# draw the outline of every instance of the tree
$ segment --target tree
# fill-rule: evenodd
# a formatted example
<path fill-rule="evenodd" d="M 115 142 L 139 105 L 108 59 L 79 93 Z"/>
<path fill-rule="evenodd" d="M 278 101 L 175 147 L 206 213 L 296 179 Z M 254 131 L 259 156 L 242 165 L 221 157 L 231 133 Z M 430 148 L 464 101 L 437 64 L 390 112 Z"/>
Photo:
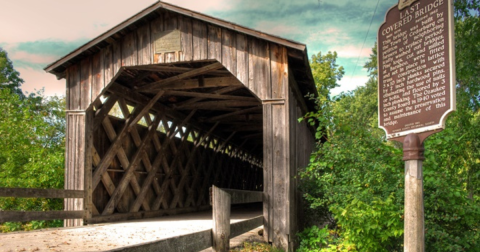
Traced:
<path fill-rule="evenodd" d="M 24 96 L 20 88 L 24 81 L 20 78 L 20 74 L 14 69 L 12 63 L 8 57 L 7 52 L 0 47 L 0 89 L 5 89 L 5 88 L 9 89 L 14 93 L 18 95 L 23 98 Z"/>
<path fill-rule="evenodd" d="M 64 178 L 64 149 L 65 127 L 65 98 L 53 97 L 44 98 L 42 93 L 33 93 L 28 96 L 24 96 L 19 86 L 23 81 L 13 68 L 5 53 L 3 70 L 0 74 L 2 85 L 0 89 L 0 136 L 1 140 L 0 149 L 0 187 L 41 188 L 63 188 Z M 63 201 L 56 199 L 28 199 L 0 198 L 0 210 L 32 210 L 39 211 L 63 209 Z M 23 227 L 24 229 L 45 227 L 53 224 L 61 224 L 61 222 L 52 222 L 39 221 L 24 224 L 18 223 L 7 223 L 0 227 L 0 231 L 8 231 L 17 230 Z"/>
<path fill-rule="evenodd" d="M 391 251 L 401 251 L 403 239 L 403 197 L 404 169 L 402 159 L 402 151 L 398 143 L 385 140 L 385 133 L 378 128 L 377 105 L 376 50 L 374 46 L 370 60 L 364 65 L 369 71 L 370 78 L 366 85 L 351 92 L 341 94 L 332 101 L 318 100 L 319 107 L 325 111 L 318 111 L 307 114 L 304 119 L 321 122 L 318 129 L 327 129 L 322 131 L 327 137 L 318 142 L 318 150 L 312 154 L 310 165 L 301 173 L 306 198 L 313 209 L 327 209 L 334 218 L 334 222 L 329 225 L 328 249 L 325 245 L 317 244 L 318 248 L 308 248 L 312 251 Z M 479 193 L 480 179 L 480 62 L 477 57 L 480 53 L 480 33 L 479 0 L 461 1 L 455 1 L 456 52 L 457 78 L 457 111 L 448 118 L 445 130 L 430 137 L 425 141 L 424 182 L 425 221 L 426 235 L 426 251 L 478 251 L 480 236 L 479 232 L 480 214 Z"/>
<path fill-rule="evenodd" d="M 340 81 L 344 74 L 344 69 L 342 66 L 338 66 L 336 62 L 337 57 L 338 57 L 336 52 L 329 52 L 325 55 L 322 55 L 320 51 L 316 55 L 312 55 L 310 62 L 310 68 L 311 66 L 313 76 L 320 96 L 325 98 L 329 95 L 329 91 L 334 88 L 339 86 L 337 81 Z"/>

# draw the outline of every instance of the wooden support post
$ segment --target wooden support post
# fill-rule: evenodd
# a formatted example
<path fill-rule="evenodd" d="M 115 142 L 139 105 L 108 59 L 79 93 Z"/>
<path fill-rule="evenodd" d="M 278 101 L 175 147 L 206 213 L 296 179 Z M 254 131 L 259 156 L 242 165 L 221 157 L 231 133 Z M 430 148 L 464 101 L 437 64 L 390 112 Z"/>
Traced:
<path fill-rule="evenodd" d="M 215 186 L 212 186 L 212 196 L 213 218 L 213 247 L 214 251 L 219 252 L 229 252 L 230 230 L 230 218 L 231 198 L 230 194 L 223 190 Z"/>
<path fill-rule="evenodd" d="M 423 152 L 424 150 L 423 145 L 417 134 L 408 134 L 404 141 L 405 178 L 405 195 L 404 224 L 404 252 L 424 252 L 425 250 L 424 240 L 425 236 L 424 225 L 424 213 L 422 164 L 424 159 Z"/>
<path fill-rule="evenodd" d="M 85 154 L 84 192 L 84 214 L 83 218 L 84 224 L 88 224 L 92 217 L 94 207 L 92 199 L 93 192 L 92 181 L 93 177 L 92 173 L 93 157 L 93 151 L 92 153 L 93 145 L 93 129 L 94 113 L 93 109 L 91 109 L 86 111 L 85 120 Z"/>
<path fill-rule="evenodd" d="M 64 189 L 69 190 L 88 190 L 85 186 L 91 187 L 90 178 L 86 179 L 89 176 L 88 172 L 91 172 L 91 166 L 90 143 L 92 131 L 91 130 L 91 123 L 92 119 L 86 119 L 94 115 L 90 112 L 78 111 L 67 111 L 66 151 L 65 162 L 65 182 Z M 64 211 L 83 211 L 90 208 L 84 204 L 88 204 L 85 200 L 91 201 L 91 197 L 85 197 L 74 199 L 64 199 Z M 82 218 L 89 218 L 90 214 L 88 214 L 79 219 L 66 219 L 64 222 L 64 226 L 68 227 L 75 226 L 82 226 L 84 223 Z"/>

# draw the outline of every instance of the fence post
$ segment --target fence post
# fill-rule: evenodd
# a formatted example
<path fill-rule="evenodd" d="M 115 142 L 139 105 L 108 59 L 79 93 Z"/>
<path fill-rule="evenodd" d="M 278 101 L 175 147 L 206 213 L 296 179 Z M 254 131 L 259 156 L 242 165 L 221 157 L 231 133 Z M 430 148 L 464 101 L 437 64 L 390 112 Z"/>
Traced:
<path fill-rule="evenodd" d="M 219 252 L 229 252 L 230 228 L 230 218 L 231 198 L 230 194 L 219 188 L 213 185 L 212 188 L 212 197 L 213 219 L 213 247 L 214 251 Z"/>

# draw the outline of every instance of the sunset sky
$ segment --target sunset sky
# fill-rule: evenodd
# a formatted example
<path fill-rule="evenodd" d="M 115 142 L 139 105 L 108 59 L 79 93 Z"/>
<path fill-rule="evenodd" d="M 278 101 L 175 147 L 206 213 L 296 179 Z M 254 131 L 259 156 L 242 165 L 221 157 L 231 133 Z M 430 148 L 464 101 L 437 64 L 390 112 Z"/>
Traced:
<path fill-rule="evenodd" d="M 304 0 L 298 1 L 284 0 L 164 0 L 170 3 L 271 34 L 290 39 L 306 44 L 310 55 L 320 52 L 336 51 L 339 57 L 337 64 L 344 66 L 346 72 L 340 87 L 334 90 L 334 94 L 344 91 L 353 90 L 356 86 L 364 85 L 367 79 L 367 74 L 363 67 L 375 42 L 378 28 L 383 21 L 386 11 L 398 2 L 397 0 Z M 16 69 L 25 81 L 21 88 L 27 93 L 44 88 L 46 95 L 65 95 L 65 80 L 56 80 L 56 76 L 44 72 L 44 67 L 65 55 L 157 1 L 152 0 L 5 0 L 0 0 L 1 13 L 0 18 L 0 47 L 6 50 Z"/>

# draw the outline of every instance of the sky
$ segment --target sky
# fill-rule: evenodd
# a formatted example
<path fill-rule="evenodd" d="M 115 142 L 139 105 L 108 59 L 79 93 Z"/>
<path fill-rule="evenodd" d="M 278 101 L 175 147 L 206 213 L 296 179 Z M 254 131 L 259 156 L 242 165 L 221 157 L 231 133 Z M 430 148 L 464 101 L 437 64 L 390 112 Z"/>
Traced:
<path fill-rule="evenodd" d="M 306 44 L 309 55 L 336 51 L 338 55 L 337 64 L 345 68 L 344 78 L 339 82 L 340 86 L 332 91 L 333 95 L 354 89 L 365 84 L 368 78 L 367 73 L 363 67 L 369 56 L 376 40 L 378 27 L 382 24 L 387 10 L 398 2 L 398 0 L 163 0 L 169 3 L 245 26 L 251 28 Z M 30 93 L 44 89 L 44 95 L 65 95 L 65 79 L 57 80 L 55 76 L 45 72 L 43 68 L 156 2 L 155 0 L 0 0 L 0 47 L 6 51 L 15 68 L 25 82 L 21 87 L 24 92 Z"/>

